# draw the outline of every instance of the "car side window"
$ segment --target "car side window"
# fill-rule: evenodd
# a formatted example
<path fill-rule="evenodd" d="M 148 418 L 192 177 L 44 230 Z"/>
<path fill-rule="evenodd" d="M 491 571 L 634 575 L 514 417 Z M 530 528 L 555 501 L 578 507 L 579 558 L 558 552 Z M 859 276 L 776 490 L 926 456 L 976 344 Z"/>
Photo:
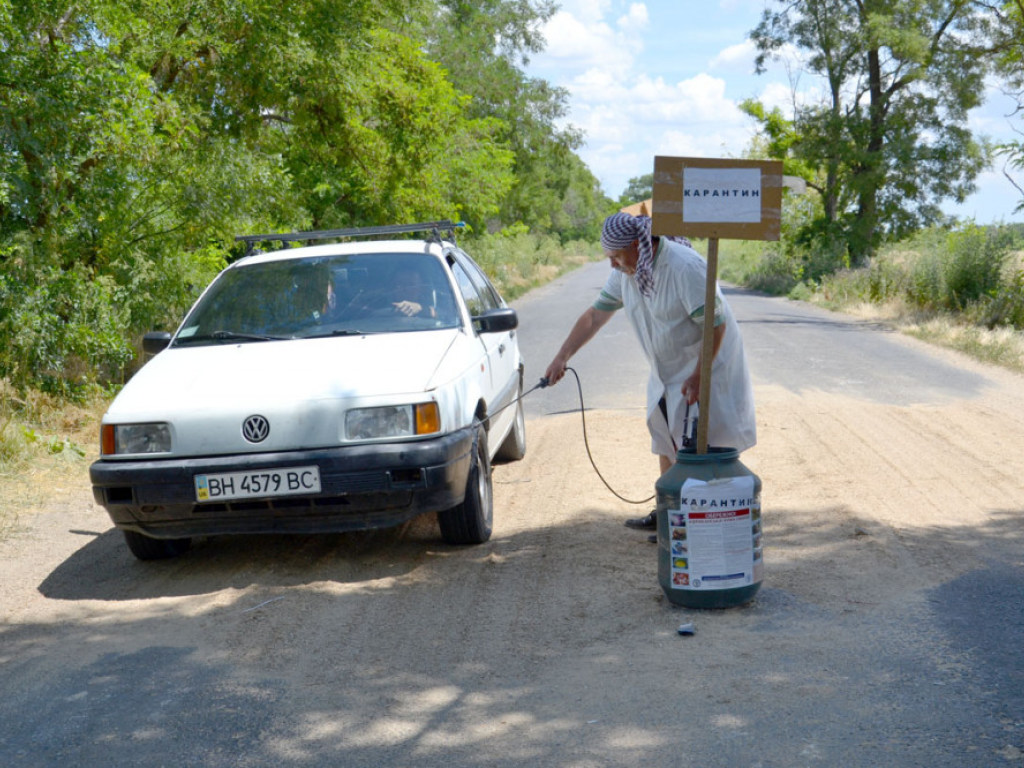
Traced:
<path fill-rule="evenodd" d="M 488 279 L 472 259 L 463 252 L 453 249 L 449 257 L 453 264 L 458 264 L 462 269 L 476 289 L 485 310 L 496 309 L 504 306 L 503 301 Z"/>
<path fill-rule="evenodd" d="M 454 260 L 451 264 L 451 268 L 460 292 L 464 298 L 467 308 L 472 316 L 477 316 L 482 314 L 485 310 L 486 306 L 476 286 L 461 263 Z"/>

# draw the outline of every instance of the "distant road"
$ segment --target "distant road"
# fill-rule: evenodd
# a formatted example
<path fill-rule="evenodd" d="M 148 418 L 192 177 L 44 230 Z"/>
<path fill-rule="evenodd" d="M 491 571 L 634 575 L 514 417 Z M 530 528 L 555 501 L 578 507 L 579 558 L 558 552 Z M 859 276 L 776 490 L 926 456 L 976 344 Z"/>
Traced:
<path fill-rule="evenodd" d="M 877 402 L 898 405 L 941 402 L 980 391 L 984 378 L 917 349 L 879 324 L 851 319 L 802 303 L 726 287 L 725 292 L 739 322 L 755 384 L 779 385 L 797 393 L 807 389 L 852 394 Z M 609 265 L 604 261 L 587 265 L 513 303 L 520 315 L 520 343 L 527 361 L 526 385 L 536 384 L 580 312 L 592 303 L 607 276 Z M 570 363 L 582 380 L 586 408 L 599 409 L 643 406 L 648 367 L 624 312 L 620 312 Z M 575 409 L 580 404 L 571 373 L 557 386 L 527 397 L 527 414 L 535 416 Z"/>

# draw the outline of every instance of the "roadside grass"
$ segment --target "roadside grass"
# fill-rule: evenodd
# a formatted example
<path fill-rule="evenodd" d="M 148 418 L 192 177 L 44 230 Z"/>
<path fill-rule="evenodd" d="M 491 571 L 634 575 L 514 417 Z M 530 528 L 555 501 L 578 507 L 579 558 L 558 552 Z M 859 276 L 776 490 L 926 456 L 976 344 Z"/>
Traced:
<path fill-rule="evenodd" d="M 960 352 L 976 360 L 1024 374 L 1024 332 L 1005 327 L 991 329 L 967 323 L 960 317 L 949 313 L 927 312 L 896 299 L 880 302 L 868 302 L 853 300 L 845 302 L 825 298 L 819 293 L 806 292 L 791 296 L 830 310 L 881 323 L 895 330 L 934 345 Z"/>
<path fill-rule="evenodd" d="M 561 275 L 588 262 L 603 259 L 603 252 L 599 244 L 582 241 L 573 241 L 563 244 L 554 236 L 536 235 L 513 229 L 493 235 L 484 236 L 467 242 L 466 247 L 474 259 L 489 276 L 506 301 L 511 301 L 534 288 L 547 283 Z"/>
<path fill-rule="evenodd" d="M 800 284 L 789 293 L 790 298 L 804 300 L 829 309 L 884 322 L 895 329 L 929 343 L 963 353 L 975 359 L 1017 372 L 1024 372 L 1024 332 L 1021 328 L 1021 306 L 1024 301 L 1021 282 L 1024 266 L 1024 250 L 1006 253 L 1000 270 L 989 278 L 991 285 L 961 306 L 954 300 L 941 300 L 935 295 L 948 290 L 950 266 L 942 263 L 943 254 L 936 255 L 936 250 L 911 250 L 904 247 L 883 251 L 869 268 L 845 270 L 826 277 L 817 285 Z"/>
<path fill-rule="evenodd" d="M 1013 228 L 968 226 L 956 231 L 926 230 L 908 240 L 883 249 L 869 267 L 836 271 L 813 282 L 799 279 L 807 259 L 784 255 L 775 245 L 724 240 L 720 247 L 720 279 L 745 287 L 812 303 L 827 309 L 877 321 L 928 343 L 961 352 L 975 359 L 1018 372 L 1024 372 L 1024 254 L 1020 233 Z"/>
<path fill-rule="evenodd" d="M 920 321 L 907 323 L 901 327 L 903 331 L 924 341 L 959 351 L 977 359 L 1018 372 L 1024 372 L 1024 333 L 1008 328 L 998 328 L 990 330 L 982 327 L 963 325 L 948 317 L 934 317 Z"/>
<path fill-rule="evenodd" d="M 98 394 L 81 404 L 69 403 L 40 393 L 16 394 L 5 380 L 0 380 L 0 541 L 17 531 L 25 517 L 56 497 L 80 490 L 88 465 L 98 454 L 98 424 L 108 399 Z"/>

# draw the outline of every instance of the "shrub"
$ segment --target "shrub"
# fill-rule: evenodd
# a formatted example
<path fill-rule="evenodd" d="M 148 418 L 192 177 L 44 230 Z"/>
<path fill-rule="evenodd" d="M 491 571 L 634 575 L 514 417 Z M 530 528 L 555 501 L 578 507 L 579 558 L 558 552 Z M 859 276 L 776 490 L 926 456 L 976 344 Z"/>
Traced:
<path fill-rule="evenodd" d="M 991 326 L 1013 322 L 1001 318 L 1013 316 L 1016 297 L 1020 290 L 1014 287 L 1014 279 L 1005 276 L 1011 249 L 1016 240 L 1014 231 L 1007 227 L 979 227 L 972 225 L 962 230 L 947 234 L 942 241 L 934 236 L 935 230 L 916 238 L 908 246 L 917 250 L 917 255 L 912 259 L 905 293 L 912 303 L 921 308 L 964 313 L 970 319 L 986 318 L 981 322 Z"/>
<path fill-rule="evenodd" d="M 83 266 L 66 269 L 55 266 L 38 267 L 25 249 L 12 248 L 6 253 L 5 273 L 0 276 L 0 377 L 8 379 L 16 388 L 37 387 L 43 391 L 70 397 L 80 396 L 97 379 L 115 377 L 133 354 L 124 332 L 130 325 L 125 307 L 118 302 L 110 279 L 94 279 Z"/>
<path fill-rule="evenodd" d="M 913 262 L 908 280 L 907 294 L 912 303 L 921 308 L 936 308 L 942 305 L 944 296 L 943 261 L 941 253 L 937 251 L 930 251 L 918 256 Z"/>
<path fill-rule="evenodd" d="M 982 228 L 973 226 L 951 235 L 944 273 L 945 290 L 944 303 L 947 309 L 962 310 L 970 304 L 987 297 L 994 297 L 999 290 L 1003 266 L 1013 241 L 1011 233 L 1003 228 Z"/>
<path fill-rule="evenodd" d="M 972 307 L 969 315 L 972 320 L 992 330 L 1000 326 L 1011 327 L 1024 331 L 1024 271 L 1018 269 L 1010 279 L 1001 284 L 994 296 L 983 298 Z"/>
<path fill-rule="evenodd" d="M 799 264 L 788 257 L 777 248 L 766 248 L 760 262 L 750 273 L 744 283 L 746 287 L 773 295 L 786 295 L 797 285 L 801 282 L 802 270 Z"/>
<path fill-rule="evenodd" d="M 867 302 L 871 293 L 870 286 L 870 280 L 867 267 L 858 269 L 845 269 L 822 278 L 818 284 L 817 292 L 827 306 L 839 308 L 847 305 Z"/>
<path fill-rule="evenodd" d="M 762 258 L 762 254 L 765 250 L 765 244 L 757 241 L 723 240 L 720 244 L 719 252 L 718 275 L 720 280 L 738 285 L 746 285 L 749 277 L 757 268 Z M 695 242 L 694 246 L 700 253 L 706 253 L 706 243 Z"/>
<path fill-rule="evenodd" d="M 492 279 L 499 291 L 506 300 L 514 299 L 530 289 L 588 261 L 599 259 L 603 253 L 597 244 L 581 241 L 571 241 L 563 245 L 556 236 L 533 234 L 520 225 L 497 232 L 467 239 L 465 245 L 472 257 Z"/>
<path fill-rule="evenodd" d="M 839 224 L 829 222 L 823 218 L 818 218 L 803 225 L 794 236 L 791 243 L 788 247 L 793 258 L 800 262 L 802 279 L 817 283 L 825 276 L 849 267 L 848 251 L 846 241 Z"/>

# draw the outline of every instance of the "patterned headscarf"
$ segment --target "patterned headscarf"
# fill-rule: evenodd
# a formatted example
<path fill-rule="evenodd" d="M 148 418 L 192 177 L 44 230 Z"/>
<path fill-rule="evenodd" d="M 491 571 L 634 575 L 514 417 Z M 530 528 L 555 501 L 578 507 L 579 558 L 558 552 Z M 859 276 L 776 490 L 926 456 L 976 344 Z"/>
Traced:
<path fill-rule="evenodd" d="M 654 256 L 651 239 L 651 218 L 646 216 L 635 216 L 620 212 L 606 218 L 602 227 L 601 246 L 607 250 L 616 250 L 627 248 L 635 240 L 638 244 L 639 255 L 634 276 L 642 295 L 649 298 L 654 292 L 653 266 Z M 682 243 L 689 247 L 692 243 L 685 237 L 668 237 L 667 239 Z"/>
<path fill-rule="evenodd" d="M 635 217 L 629 214 L 620 212 L 607 217 L 604 221 L 601 238 L 602 249 L 617 250 L 629 247 L 634 240 L 638 242 L 639 255 L 636 267 L 635 278 L 642 295 L 649 298 L 653 293 L 654 288 L 653 273 L 653 252 L 651 240 L 651 218 L 644 216 Z"/>

